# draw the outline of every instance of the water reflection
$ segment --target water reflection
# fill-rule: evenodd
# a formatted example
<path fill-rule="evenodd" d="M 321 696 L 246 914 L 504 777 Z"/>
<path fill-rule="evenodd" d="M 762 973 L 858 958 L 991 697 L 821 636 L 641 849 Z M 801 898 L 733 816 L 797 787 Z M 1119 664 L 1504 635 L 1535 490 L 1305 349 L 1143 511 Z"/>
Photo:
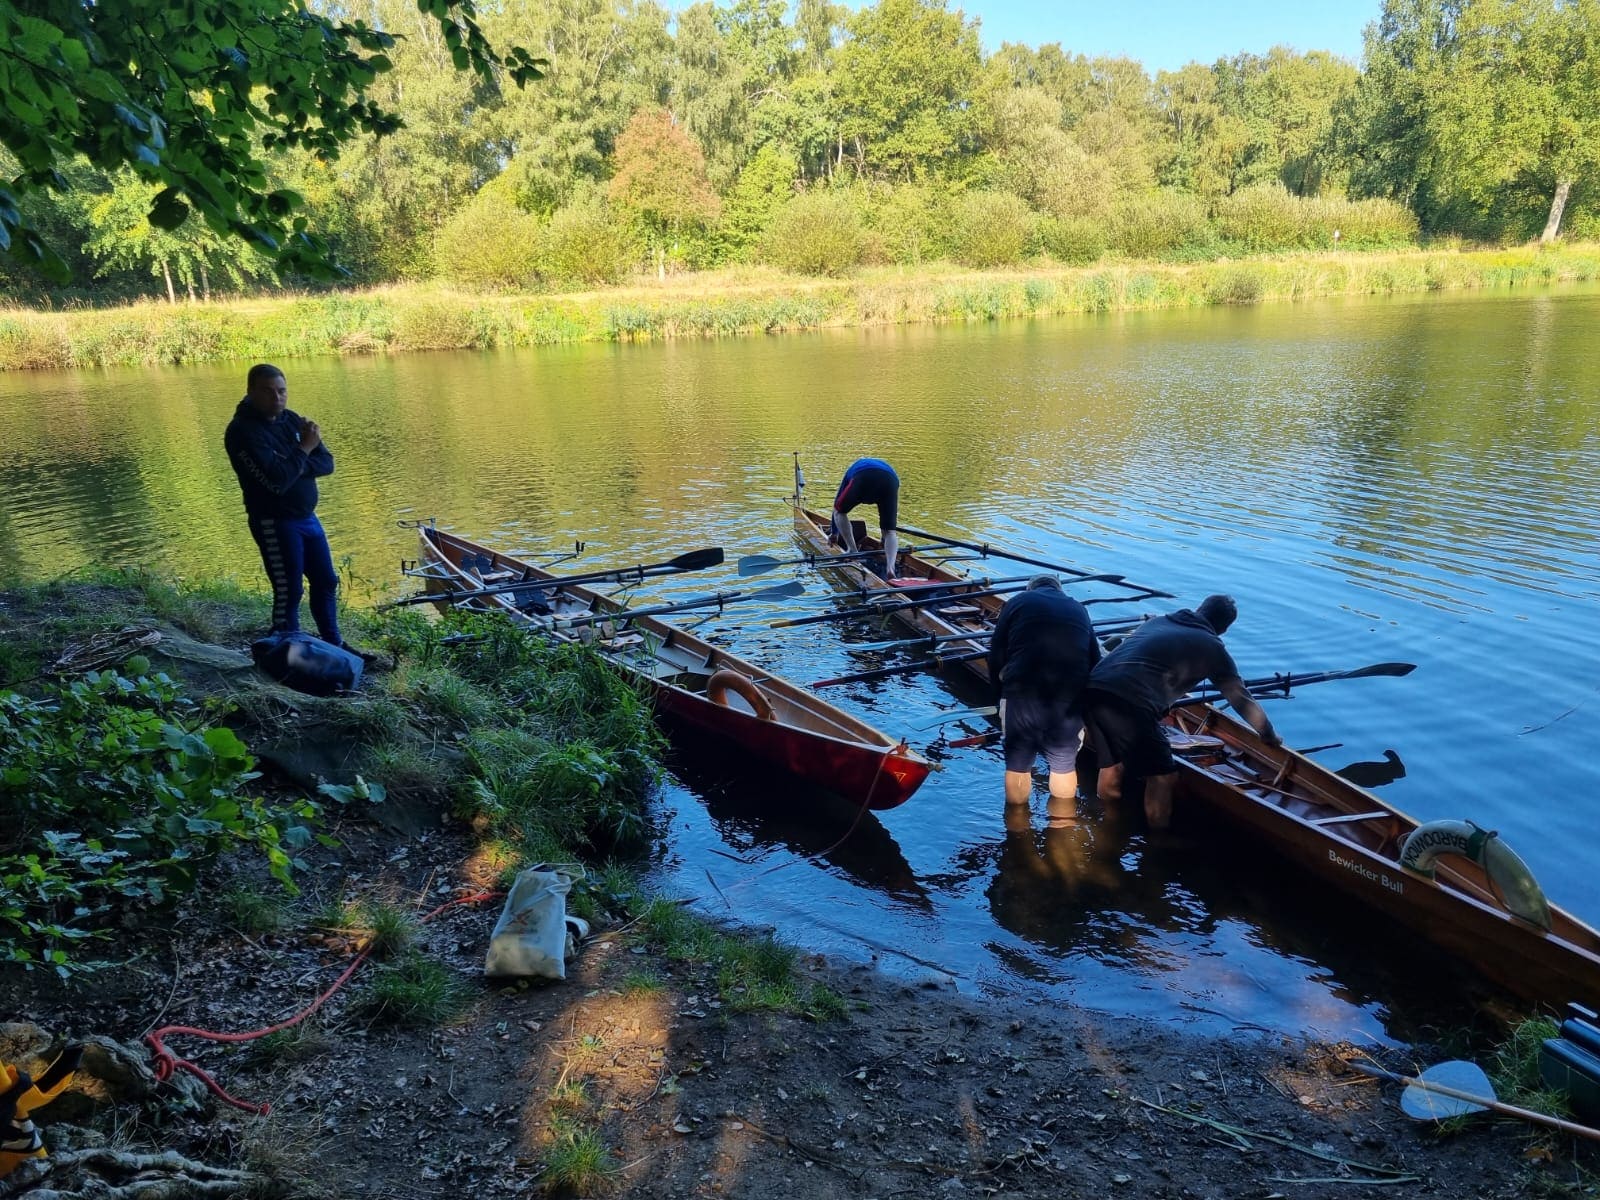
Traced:
<path fill-rule="evenodd" d="M 1384 797 L 1421 819 L 1469 818 L 1502 831 L 1556 901 L 1590 919 L 1600 917 L 1600 886 L 1582 853 L 1596 820 L 1600 779 L 1590 724 L 1600 628 L 1600 291 L 1321 303 L 1026 323 L 840 331 L 791 337 L 287 363 L 296 409 L 320 421 L 339 460 L 321 514 L 359 594 L 401 589 L 395 566 L 417 550 L 396 516 L 436 517 L 465 534 L 537 557 L 588 542 L 575 567 L 664 560 L 701 544 L 787 556 L 791 452 L 801 449 L 817 496 L 861 452 L 882 453 L 901 470 L 905 519 L 923 528 L 1014 543 L 1036 555 L 1152 582 L 1188 605 L 1214 590 L 1239 596 L 1242 616 L 1228 638 L 1237 659 L 1264 674 L 1403 659 L 1421 664 L 1412 677 L 1331 685 L 1273 703 L 1273 720 L 1294 746 L 1343 742 L 1338 761 L 1393 769 Z M 952 970 L 970 987 L 1021 988 L 1165 1020 L 1184 1003 L 1267 1024 L 1383 1033 L 1436 989 L 1377 956 L 1381 937 L 1331 935 L 1326 902 L 1269 873 L 1270 854 L 1227 856 L 1215 840 L 1158 844 L 1096 824 L 1071 837 L 1003 831 L 999 758 L 976 749 L 951 754 L 909 805 L 869 819 L 835 849 L 851 814 L 812 815 L 816 801 L 759 776 L 689 777 L 707 802 L 672 791 L 662 881 L 692 895 L 706 892 L 705 869 L 741 882 L 781 860 L 794 866 L 742 888 L 740 914 L 838 949 L 871 942 Z M 155 565 L 183 574 L 259 575 L 220 436 L 244 383 L 244 363 L 229 368 L 0 376 L 0 579 L 45 579 L 87 565 Z M 727 612 L 706 626 L 761 663 L 802 681 L 847 673 L 877 661 L 850 648 L 895 632 L 866 624 L 766 630 L 777 611 Z M 956 705 L 990 702 L 962 673 L 885 679 L 828 694 L 898 736 Z M 663 582 L 655 597 L 739 586 L 727 569 Z M 818 580 L 794 611 L 817 611 L 828 586 Z M 1563 804 L 1525 804 L 1527 778 Z"/>

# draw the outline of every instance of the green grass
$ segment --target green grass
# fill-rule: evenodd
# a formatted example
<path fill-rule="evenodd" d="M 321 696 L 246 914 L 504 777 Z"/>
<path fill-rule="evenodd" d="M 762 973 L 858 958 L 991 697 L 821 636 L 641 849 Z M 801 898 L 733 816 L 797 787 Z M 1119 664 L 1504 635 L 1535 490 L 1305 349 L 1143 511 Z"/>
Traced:
<path fill-rule="evenodd" d="M 723 932 L 669 899 L 658 897 L 646 901 L 638 916 L 639 927 L 645 939 L 669 960 L 715 968 L 715 981 L 720 1000 L 735 1012 L 767 1011 L 803 1015 L 819 1021 L 842 1019 L 848 1011 L 845 1002 L 828 988 L 801 979 L 797 973 L 799 951 L 771 936 Z"/>
<path fill-rule="evenodd" d="M 1570 1114 L 1570 1106 L 1564 1093 L 1547 1087 L 1541 1076 L 1539 1066 L 1541 1046 L 1546 1039 L 1558 1037 L 1560 1033 L 1559 1023 L 1547 1017 L 1535 1017 L 1520 1022 L 1512 1028 L 1509 1035 L 1494 1051 L 1488 1069 L 1498 1098 L 1513 1105 L 1559 1115 Z"/>
<path fill-rule="evenodd" d="M 290 923 L 288 907 L 280 897 L 262 893 L 252 888 L 241 886 L 229 889 L 220 895 L 221 909 L 226 921 L 235 928 L 247 934 L 262 934 L 278 932 Z"/>
<path fill-rule="evenodd" d="M 634 997 L 657 994 L 664 990 L 664 982 L 660 975 L 648 969 L 635 969 L 628 972 L 621 981 L 621 989 L 625 996 Z"/>
<path fill-rule="evenodd" d="M 617 1167 L 609 1149 L 595 1128 L 564 1126 L 555 1130 L 552 1144 L 543 1156 L 544 1166 L 542 1182 L 548 1193 L 578 1196 L 592 1195 L 607 1187 L 616 1174 Z"/>
<path fill-rule="evenodd" d="M 444 1023 L 459 1013 L 466 1003 L 466 992 L 459 980 L 443 966 L 413 950 L 391 964 L 378 964 L 352 1004 L 353 1015 L 369 1024 L 405 1028 L 430 1028 Z"/>
<path fill-rule="evenodd" d="M 236 361 L 439 348 L 485 349 L 590 341 L 631 341 L 747 334 L 875 324 L 981 320 L 1133 308 L 1180 307 L 1338 295 L 1468 288 L 1507 288 L 1600 278 L 1600 248 L 1584 242 L 1479 250 L 1396 248 L 1375 228 L 1368 250 L 1295 250 L 1238 257 L 1245 243 L 1222 240 L 1153 241 L 1155 259 L 1106 260 L 1080 268 L 1040 263 L 979 272 L 942 263 L 862 269 L 846 280 L 827 280 L 745 268 L 679 276 L 659 287 L 644 284 L 571 295 L 482 295 L 435 286 L 397 286 L 375 291 L 178 306 L 146 304 L 114 309 L 0 313 L 0 370 L 75 369 L 173 362 Z M 1347 244 L 1357 230 L 1343 224 Z"/>

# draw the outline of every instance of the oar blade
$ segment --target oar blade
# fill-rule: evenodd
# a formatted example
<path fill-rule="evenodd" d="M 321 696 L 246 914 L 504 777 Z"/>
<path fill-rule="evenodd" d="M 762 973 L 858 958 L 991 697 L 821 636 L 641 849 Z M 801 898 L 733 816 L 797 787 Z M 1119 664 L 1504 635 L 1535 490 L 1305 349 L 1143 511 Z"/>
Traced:
<path fill-rule="evenodd" d="M 1400 1099 L 1401 1110 L 1414 1119 L 1440 1121 L 1453 1117 L 1488 1110 L 1488 1106 L 1429 1089 L 1426 1084 L 1435 1084 L 1491 1101 L 1495 1099 L 1492 1084 L 1481 1068 L 1471 1062 L 1457 1060 L 1439 1064 L 1426 1070 L 1413 1081 L 1406 1084 Z"/>
<path fill-rule="evenodd" d="M 669 561 L 664 565 L 678 571 L 687 571 L 707 569 L 722 564 L 725 560 L 725 553 L 722 547 L 708 547 L 684 553 Z"/>
<path fill-rule="evenodd" d="M 1403 676 L 1408 675 L 1417 668 L 1415 663 L 1391 662 L 1375 664 L 1349 672 L 1347 677 L 1354 678 L 1373 676 Z"/>
<path fill-rule="evenodd" d="M 788 583 L 758 590 L 747 594 L 743 599 L 761 600 L 790 598 L 805 594 L 805 585 L 796 579 Z"/>
<path fill-rule="evenodd" d="M 782 560 L 772 556 L 758 554 L 741 557 L 737 563 L 737 572 L 739 576 L 744 577 L 759 575 L 786 565 L 791 565 L 792 560 Z"/>

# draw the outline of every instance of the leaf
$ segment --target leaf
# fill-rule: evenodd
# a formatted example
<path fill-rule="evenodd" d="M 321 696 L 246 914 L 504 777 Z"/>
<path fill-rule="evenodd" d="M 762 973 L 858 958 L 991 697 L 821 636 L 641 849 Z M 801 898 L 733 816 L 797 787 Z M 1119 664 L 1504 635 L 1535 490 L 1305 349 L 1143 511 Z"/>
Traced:
<path fill-rule="evenodd" d="M 156 194 L 150 205 L 149 222 L 158 229 L 176 229 L 189 218 L 189 207 L 176 187 L 166 187 Z"/>

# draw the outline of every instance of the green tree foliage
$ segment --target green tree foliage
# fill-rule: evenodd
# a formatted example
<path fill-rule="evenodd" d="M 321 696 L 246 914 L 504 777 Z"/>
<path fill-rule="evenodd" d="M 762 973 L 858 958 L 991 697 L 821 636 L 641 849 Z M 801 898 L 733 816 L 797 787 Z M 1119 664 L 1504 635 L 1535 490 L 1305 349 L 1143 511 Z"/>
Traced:
<path fill-rule="evenodd" d="M 507 181 L 502 177 L 487 185 L 440 228 L 436 237 L 435 260 L 439 275 L 452 280 L 487 287 L 512 287 L 532 285 L 538 272 L 542 224 L 538 217 L 517 206 Z"/>
<path fill-rule="evenodd" d="M 98 275 L 117 270 L 130 270 L 162 279 L 167 300 L 176 303 L 176 288 L 182 287 L 193 300 L 198 289 L 201 297 L 209 300 L 213 278 L 242 289 L 250 282 L 272 276 L 272 260 L 237 238 L 216 233 L 201 221 L 191 221 L 169 231 L 146 219 L 160 186 L 141 179 L 130 170 L 120 171 L 107 192 L 89 199 L 87 219 L 94 232 L 84 248 L 100 262 Z"/>
<path fill-rule="evenodd" d="M 702 150 L 663 108 L 638 111 L 618 138 L 615 154 L 616 172 L 608 186 L 611 200 L 637 216 L 646 228 L 655 253 L 658 275 L 663 275 L 667 247 L 686 227 L 709 224 L 720 214 L 720 200 L 709 184 Z"/>
<path fill-rule="evenodd" d="M 731 256 L 739 256 L 757 243 L 778 210 L 791 200 L 795 194 L 794 186 L 800 170 L 797 156 L 775 143 L 769 143 L 761 148 L 745 166 L 724 200 L 720 234 Z"/>
<path fill-rule="evenodd" d="M 578 199 L 552 215 L 541 239 L 539 273 L 546 281 L 556 287 L 589 287 L 619 283 L 632 269 L 639 258 L 639 246 L 625 224 L 617 220 L 596 194 Z"/>
<path fill-rule="evenodd" d="M 768 231 L 764 244 L 764 256 L 767 261 L 786 270 L 804 274 L 838 276 L 847 274 L 861 263 L 866 249 L 866 239 L 859 215 L 847 196 L 820 189 L 797 197 L 779 211 Z"/>
<path fill-rule="evenodd" d="M 861 11 L 849 23 L 849 39 L 837 53 L 835 73 L 840 122 L 841 158 L 850 156 L 862 173 L 912 180 L 951 158 L 972 151 L 977 126 L 969 104 L 982 66 L 976 26 L 957 12 L 947 11 L 942 0 L 883 0 Z"/>
<path fill-rule="evenodd" d="M 67 190 L 66 168 L 79 156 L 107 170 L 130 168 L 158 187 L 149 217 L 159 229 L 176 229 L 196 210 L 213 231 L 242 236 L 275 255 L 286 269 L 326 270 L 325 244 L 313 234 L 299 195 L 270 181 L 264 151 L 299 146 L 328 159 L 360 135 L 394 132 L 401 118 L 367 95 L 377 78 L 391 68 L 392 35 L 360 19 L 344 20 L 307 7 L 303 0 L 224 0 L 202 5 L 174 5 L 165 0 L 41 4 L 33 0 L 0 0 L 0 143 L 20 160 L 22 171 L 0 190 L 0 250 L 34 263 L 56 278 L 65 278 L 66 263 L 24 219 L 17 200 L 41 189 Z M 523 49 L 511 49 L 502 60 L 481 32 L 471 0 L 418 0 L 443 39 L 453 67 L 491 80 L 501 66 L 519 85 L 538 76 L 538 65 Z"/>
<path fill-rule="evenodd" d="M 1367 66 L 1350 109 L 1347 146 L 1357 162 L 1356 185 L 1371 194 L 1394 196 L 1414 206 L 1426 227 L 1528 235 L 1541 229 L 1545 241 L 1558 235 L 1567 204 L 1600 167 L 1600 2 L 1589 0 L 1386 0 L 1381 19 L 1367 31 Z"/>
<path fill-rule="evenodd" d="M 982 190 L 961 195 L 952 205 L 951 254 L 956 261 L 968 266 L 986 268 L 1017 264 L 1025 257 L 1034 238 L 1037 217 L 1021 198 L 1007 192 Z"/>

